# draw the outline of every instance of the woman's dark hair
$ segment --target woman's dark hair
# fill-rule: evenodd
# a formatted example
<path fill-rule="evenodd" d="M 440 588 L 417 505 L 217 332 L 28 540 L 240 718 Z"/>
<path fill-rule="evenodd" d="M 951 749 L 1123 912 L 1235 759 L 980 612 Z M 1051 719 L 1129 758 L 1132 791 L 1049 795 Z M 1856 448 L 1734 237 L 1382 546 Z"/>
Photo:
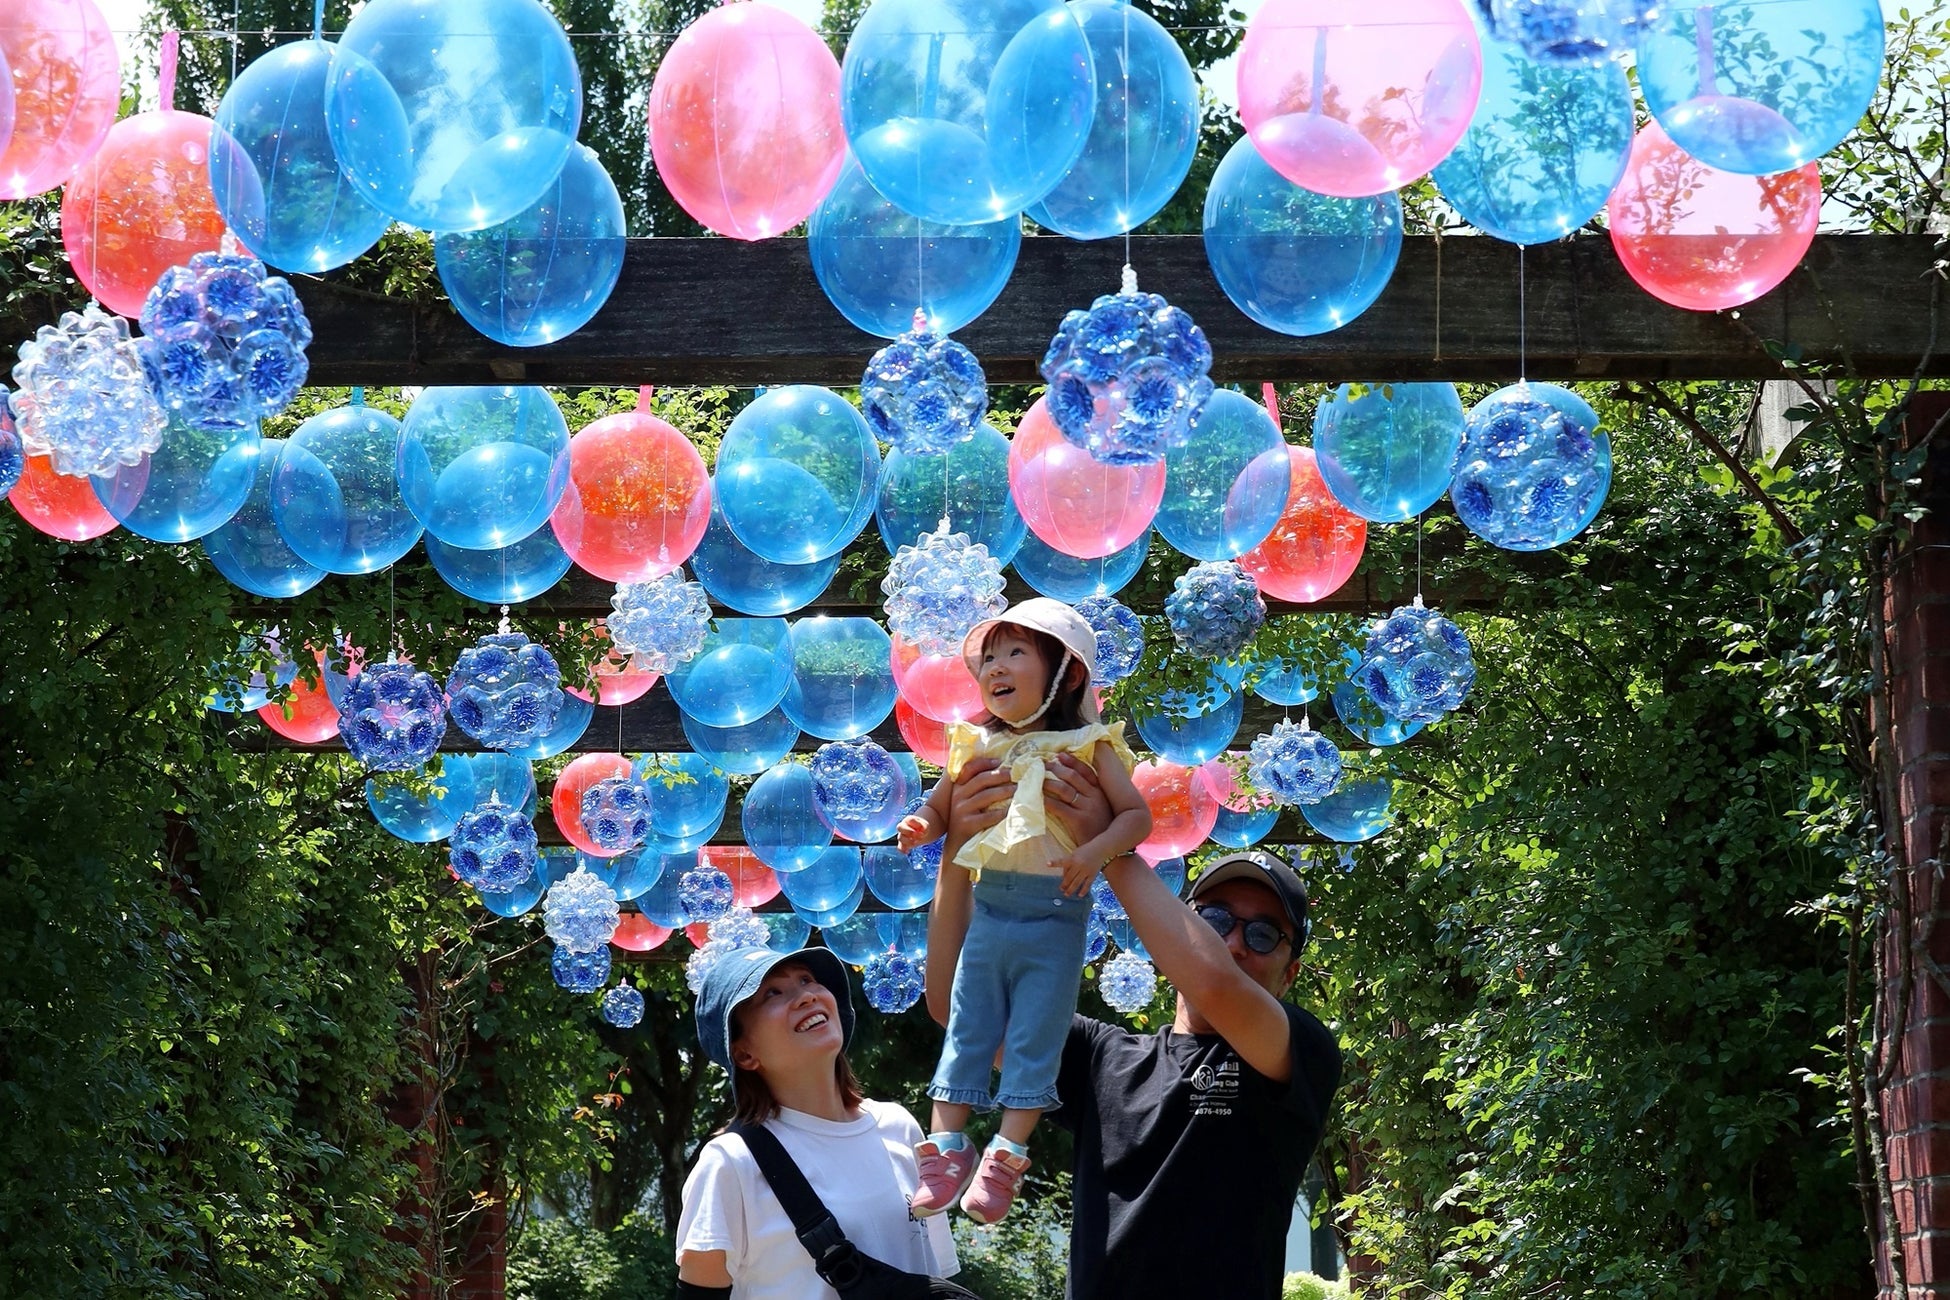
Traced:
<path fill-rule="evenodd" d="M 1064 681 L 1041 719 L 1049 731 L 1073 730 L 1085 726 L 1082 709 L 1085 691 L 1089 690 L 1091 666 L 1081 661 L 1072 653 Z M 1050 671 L 1054 672 L 1069 650 L 1058 638 L 1041 630 L 1010 623 L 998 623 L 991 627 L 984 640 L 983 651 L 993 639 L 1004 632 L 1021 637 L 1037 649 Z M 985 712 L 976 722 L 983 726 L 1007 726 Z"/>
<path fill-rule="evenodd" d="M 776 1115 L 781 1107 L 763 1077 L 754 1071 L 735 1066 L 733 1072 L 734 1123 L 757 1124 Z M 835 1060 L 835 1077 L 845 1108 L 850 1111 L 856 1109 L 864 1099 L 864 1093 L 842 1049 Z M 734 1045 L 743 1035 L 741 1012 L 744 1004 L 740 1003 L 732 1012 L 730 1019 L 731 1041 Z"/>

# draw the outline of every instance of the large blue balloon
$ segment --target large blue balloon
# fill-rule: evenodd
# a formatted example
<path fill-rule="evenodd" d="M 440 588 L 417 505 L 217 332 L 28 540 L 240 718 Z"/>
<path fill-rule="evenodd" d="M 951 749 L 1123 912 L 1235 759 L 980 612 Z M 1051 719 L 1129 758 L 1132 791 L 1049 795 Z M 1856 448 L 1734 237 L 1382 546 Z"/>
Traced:
<path fill-rule="evenodd" d="M 1198 79 L 1173 35 L 1127 0 L 1074 0 L 1070 8 L 1084 30 L 1094 63 L 1097 82 L 1093 120 L 1082 153 L 1058 186 L 1027 212 L 1040 225 L 1077 239 L 1099 239 L 1133 230 L 1165 207 L 1187 175 L 1197 152 L 1200 123 Z"/>
<path fill-rule="evenodd" d="M 1878 0 L 1712 0 L 1672 0 L 1662 6 L 1659 18 L 1639 31 L 1636 63 L 1647 106 L 1677 146 L 1713 168 L 1749 175 L 1768 175 L 1795 169 L 1833 149 L 1854 130 L 1874 98 L 1883 65 L 1885 32 Z"/>
<path fill-rule="evenodd" d="M 812 775 L 807 767 L 796 763 L 782 763 L 761 775 L 746 792 L 740 819 L 746 845 L 765 863 L 783 876 L 810 867 L 832 843 L 832 833 L 818 817 Z"/>
<path fill-rule="evenodd" d="M 521 809 L 524 815 L 534 817 L 538 801 L 538 791 L 530 760 L 525 756 L 501 752 L 486 751 L 472 754 L 450 754 L 443 757 L 444 769 L 450 772 L 465 771 L 471 777 L 477 804 L 496 799 L 509 807 Z"/>
<path fill-rule="evenodd" d="M 1365 743 L 1376 746 L 1388 746 L 1399 743 L 1422 730 L 1426 724 L 1418 721 L 1405 724 L 1382 713 L 1365 691 L 1350 681 L 1343 681 L 1334 688 L 1331 697 L 1336 716 L 1348 730 Z"/>
<path fill-rule="evenodd" d="M 915 859 L 893 847 L 877 845 L 864 851 L 864 870 L 869 890 L 888 907 L 903 911 L 920 907 L 932 898 L 939 866 L 938 859 L 927 859 L 917 863 Z"/>
<path fill-rule="evenodd" d="M 773 616 L 794 612 L 822 595 L 838 568 L 843 552 L 806 564 L 775 564 L 756 555 L 734 536 L 718 504 L 714 501 L 707 529 L 691 559 L 694 575 L 716 601 L 748 615 Z"/>
<path fill-rule="evenodd" d="M 1631 91 L 1622 65 L 1612 60 L 1589 66 L 1552 67 L 1538 64 L 1512 43 L 1488 38 L 1482 42 L 1484 69 L 1481 97 L 1467 132 L 1432 175 L 1443 196 L 1468 223 L 1495 237 L 1524 246 L 1569 236 L 1601 211 L 1624 171 L 1636 132 Z"/>
<path fill-rule="evenodd" d="M 780 707 L 804 731 L 827 740 L 848 740 L 867 734 L 891 713 L 897 693 L 891 670 L 891 640 L 881 625 L 863 617 L 802 617 L 792 625 L 790 639 L 794 663 L 794 679 Z"/>
<path fill-rule="evenodd" d="M 1222 806 L 1209 837 L 1214 842 L 1228 847 L 1245 848 L 1257 843 L 1270 832 L 1278 819 L 1279 810 L 1276 806 L 1242 812 L 1236 812 Z"/>
<path fill-rule="evenodd" d="M 1333 840 L 1344 842 L 1359 842 L 1374 838 L 1392 823 L 1392 782 L 1386 775 L 1362 780 L 1346 781 L 1332 794 L 1315 804 L 1299 806 L 1302 816 L 1315 830 Z"/>
<path fill-rule="evenodd" d="M 726 728 L 711 727 L 699 722 L 687 713 L 681 715 L 685 735 L 695 751 L 726 773 L 755 776 L 770 769 L 792 751 L 801 734 L 799 728 L 778 708 L 760 718 L 742 726 Z"/>
<path fill-rule="evenodd" d="M 172 416 L 158 449 L 132 466 L 118 466 L 114 474 L 91 478 L 92 489 L 107 511 L 131 532 L 153 541 L 180 543 L 204 537 L 225 523 L 242 507 L 256 480 L 262 439 L 257 424 L 225 429 L 200 428 Z"/>
<path fill-rule="evenodd" d="M 378 571 L 402 558 L 422 535 L 422 526 L 407 507 L 399 486 L 396 460 L 402 424 L 388 413 L 365 405 L 356 388 L 352 405 L 311 416 L 287 440 L 272 486 L 272 511 L 278 527 L 293 551 L 315 565 L 333 573 L 360 574 Z"/>
<path fill-rule="evenodd" d="M 789 688 L 793 676 L 788 627 L 784 620 L 723 618 L 715 621 L 696 655 L 664 676 L 667 687 L 686 716 L 712 728 L 737 728 L 756 721 L 775 710 Z"/>
<path fill-rule="evenodd" d="M 1447 492 L 1463 437 L 1465 413 L 1453 383 L 1399 383 L 1356 386 L 1343 384 L 1317 407 L 1313 425 L 1315 460 L 1327 489 L 1349 510 L 1374 522 L 1400 522 L 1415 518 Z"/>
<path fill-rule="evenodd" d="M 564 752 L 581 739 L 593 718 L 594 703 L 574 695 L 565 693 L 555 727 L 545 736 L 532 744 L 512 748 L 507 752 L 529 760 L 538 761 Z"/>
<path fill-rule="evenodd" d="M 1263 672 L 1252 688 L 1253 692 L 1269 702 L 1289 707 L 1306 704 L 1319 695 L 1319 685 L 1315 676 L 1301 667 L 1300 662 L 1283 659 L 1259 660 Z"/>
<path fill-rule="evenodd" d="M 651 830 L 656 834 L 675 839 L 693 837 L 708 828 L 714 830 L 723 818 L 729 790 L 728 778 L 707 759 L 694 753 L 668 753 L 645 756 L 634 765 L 633 775 L 649 792 Z"/>
<path fill-rule="evenodd" d="M 454 756 L 447 756 L 425 795 L 417 794 L 406 784 L 390 781 L 383 784 L 369 777 L 365 786 L 366 799 L 376 821 L 393 836 L 414 843 L 433 843 L 449 837 L 461 818 L 475 807 L 476 793 L 472 773 L 466 764 L 453 762 Z M 425 778 L 424 766 L 413 775 Z"/>
<path fill-rule="evenodd" d="M 1272 533 L 1287 505 L 1292 476 L 1286 444 L 1265 407 L 1235 391 L 1220 388 L 1211 395 L 1183 445 L 1166 452 L 1166 489 L 1153 523 L 1160 535 L 1177 550 L 1203 561 L 1233 560 L 1258 546 Z"/>
<path fill-rule="evenodd" d="M 808 248 L 815 276 L 827 297 L 848 321 L 865 332 L 892 339 L 912 328 L 914 312 L 922 311 L 932 332 L 944 335 L 958 331 L 986 311 L 999 295 L 1015 265 L 1022 238 L 1020 220 L 1014 215 L 976 225 L 954 226 L 925 221 L 900 210 L 876 191 L 851 157 L 839 179 L 808 221 Z"/>
<path fill-rule="evenodd" d="M 1335 198 L 1310 192 L 1285 179 L 1261 158 L 1248 137 L 1242 137 L 1222 160 L 1208 187 L 1204 211 L 1204 240 L 1210 268 L 1229 299 L 1250 318 L 1273 331 L 1296 336 L 1313 336 L 1337 329 L 1365 312 L 1385 289 L 1398 261 L 1402 239 L 1402 204 L 1395 191 L 1360 199 Z"/>
<path fill-rule="evenodd" d="M 457 548 L 488 550 L 509 546 L 542 528 L 567 486 L 569 471 L 569 430 L 548 390 L 531 386 L 429 387 L 415 400 L 404 422 L 398 447 L 397 467 L 404 500 L 430 536 Z"/>
<path fill-rule="evenodd" d="M 434 242 L 437 272 L 457 311 L 484 336 L 512 346 L 534 346 L 562 339 L 586 324 L 606 303 L 619 277 L 625 254 L 627 226 L 622 202 L 614 184 L 594 151 L 578 142 L 551 187 L 532 206 L 504 222 L 481 230 L 438 235 Z"/>
<path fill-rule="evenodd" d="M 349 263 L 377 243 L 392 219 L 367 203 L 341 171 L 328 133 L 325 104 L 335 47 L 316 38 L 274 48 L 251 62 L 232 82 L 217 110 L 208 159 L 216 205 L 241 242 L 263 261 L 285 270 L 319 272 Z"/>
<path fill-rule="evenodd" d="M 966 533 L 972 542 L 984 545 L 998 562 L 1008 565 L 1022 545 L 1028 529 L 1010 494 L 1008 475 L 1008 440 L 989 424 L 982 424 L 970 439 L 939 455 L 916 455 L 892 449 L 882 466 L 877 494 L 876 518 L 883 541 L 891 554 L 904 545 L 916 545 L 921 534 L 934 531 L 946 515 L 953 531 Z"/>
<path fill-rule="evenodd" d="M 544 527 L 503 548 L 482 550 L 450 546 L 430 535 L 425 537 L 426 550 L 437 572 L 453 589 L 488 605 L 521 603 L 550 589 L 566 574 L 572 563 L 550 529 Z"/>
<path fill-rule="evenodd" d="M 325 108 L 330 137 L 340 166 L 374 207 L 409 225 L 434 232 L 482 229 L 506 220 L 535 204 L 562 169 L 580 129 L 583 90 L 573 53 L 560 23 L 538 0 L 372 0 L 352 19 L 337 46 Z"/>
<path fill-rule="evenodd" d="M 858 22 L 848 43 L 842 69 L 842 120 L 854 156 L 874 188 L 903 210 L 937 223 L 968 225 L 1011 218 L 1052 191 L 1079 157 L 1089 134 L 1095 103 L 1094 67 L 1084 31 L 1063 0 L 876 0 Z"/>
<path fill-rule="evenodd" d="M 274 475 L 286 445 L 283 440 L 264 439 L 260 446 L 254 483 L 242 506 L 226 523 L 203 538 L 204 552 L 229 582 L 256 595 L 272 598 L 289 598 L 308 590 L 324 579 L 325 573 L 294 552 L 275 527 L 271 498 Z"/>
<path fill-rule="evenodd" d="M 648 845 L 610 858 L 597 857 L 586 853 L 578 855 L 579 865 L 588 870 L 611 889 L 620 902 L 636 899 L 647 893 L 661 881 L 668 858 L 656 845 Z"/>
<path fill-rule="evenodd" d="M 784 953 L 794 952 L 806 946 L 811 934 L 812 925 L 794 912 L 762 913 L 756 918 L 765 924 L 771 937 L 766 946 L 777 952 Z"/>
<path fill-rule="evenodd" d="M 826 849 L 802 870 L 779 875 L 781 890 L 797 909 L 814 912 L 833 908 L 842 903 L 862 882 L 862 856 L 859 847 L 835 845 Z"/>
<path fill-rule="evenodd" d="M 1083 560 L 1055 550 L 1031 532 L 1026 535 L 1013 560 L 1015 572 L 1040 594 L 1072 604 L 1093 596 L 1112 596 L 1129 583 L 1141 568 L 1148 553 L 1153 531 L 1147 528 L 1134 542 L 1109 556 Z"/>
<path fill-rule="evenodd" d="M 875 956 L 887 951 L 888 945 L 880 930 L 879 921 L 886 914 L 857 913 L 822 929 L 822 942 L 845 963 L 856 967 L 863 966 Z"/>
<path fill-rule="evenodd" d="M 864 879 L 860 877 L 846 897 L 828 908 L 819 909 L 802 907 L 795 903 L 792 912 L 810 925 L 818 926 L 823 930 L 842 923 L 855 915 L 864 899 L 866 891 Z M 850 850 L 857 854 L 859 850 Z"/>
<path fill-rule="evenodd" d="M 759 557 L 780 564 L 804 565 L 837 554 L 857 535 L 872 513 L 880 466 L 878 446 L 866 421 L 852 405 L 831 390 L 811 385 L 793 385 L 764 392 L 734 418 L 720 445 L 714 476 L 714 503 L 738 540 Z"/>
<path fill-rule="evenodd" d="M 1230 691 L 1221 699 L 1189 716 L 1167 712 L 1137 718 L 1137 729 L 1146 746 L 1161 758 L 1187 766 L 1198 766 L 1222 754 L 1236 736 L 1243 716 L 1244 692 Z"/>

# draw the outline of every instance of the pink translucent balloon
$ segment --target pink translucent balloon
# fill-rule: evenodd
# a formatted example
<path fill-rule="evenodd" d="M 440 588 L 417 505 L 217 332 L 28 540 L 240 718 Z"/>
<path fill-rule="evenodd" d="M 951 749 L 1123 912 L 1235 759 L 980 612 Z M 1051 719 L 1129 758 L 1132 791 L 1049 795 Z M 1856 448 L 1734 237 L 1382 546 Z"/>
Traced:
<path fill-rule="evenodd" d="M 1219 801 L 1224 809 L 1237 813 L 1257 811 L 1270 806 L 1270 797 L 1262 792 L 1257 793 L 1235 775 L 1235 765 L 1242 771 L 1248 755 L 1235 752 L 1207 762 L 1198 769 L 1198 776 L 1211 796 Z"/>
<path fill-rule="evenodd" d="M 945 724 L 921 714 L 903 698 L 897 696 L 894 707 L 895 719 L 901 736 L 917 759 L 938 766 L 945 766 L 948 754 Z"/>
<path fill-rule="evenodd" d="M 759 907 L 778 895 L 781 887 L 776 873 L 761 861 L 751 849 L 738 846 L 707 845 L 698 850 L 699 865 L 715 868 L 725 873 L 732 883 L 734 905 L 751 908 Z"/>
<path fill-rule="evenodd" d="M 980 689 L 960 656 L 929 656 L 895 636 L 892 640 L 892 672 L 899 696 L 924 716 L 943 723 L 969 720 L 986 712 Z"/>
<path fill-rule="evenodd" d="M 673 931 L 656 923 L 639 912 L 624 912 L 620 918 L 618 926 L 611 939 L 612 944 L 621 949 L 640 952 L 654 950 L 667 940 Z"/>
<path fill-rule="evenodd" d="M 1238 564 L 1254 577 L 1264 595 L 1305 604 L 1321 600 L 1342 586 L 1356 569 L 1364 552 L 1367 522 L 1340 503 L 1328 489 L 1320 473 L 1313 449 L 1289 445 L 1290 483 L 1288 503 L 1272 533 L 1260 545 L 1239 558 Z"/>
<path fill-rule="evenodd" d="M 1464 0 L 1268 0 L 1248 24 L 1239 55 L 1237 78 L 1240 115 L 1261 157 L 1280 174 L 1311 191 L 1343 198 L 1365 197 L 1397 189 L 1424 175 L 1447 156 L 1469 126 L 1482 86 L 1482 57 L 1479 39 Z"/>
<path fill-rule="evenodd" d="M 673 571 L 693 554 L 710 521 L 710 479 L 701 456 L 683 433 L 645 409 L 607 416 L 579 430 L 570 441 L 570 482 L 549 520 L 557 540 L 579 568 L 613 583 L 647 581 Z"/>
<path fill-rule="evenodd" d="M 125 118 L 111 129 L 98 152 L 81 167 L 64 191 L 61 215 L 63 242 L 76 276 L 108 309 L 131 318 L 139 316 L 146 295 L 166 269 L 187 263 L 195 253 L 218 250 L 225 225 L 211 189 L 208 158 L 212 119 L 198 114 L 161 110 Z"/>
<path fill-rule="evenodd" d="M 634 702 L 647 693 L 660 679 L 660 673 L 635 670 L 631 667 L 629 658 L 618 653 L 610 644 L 606 630 L 598 620 L 590 635 L 594 650 L 601 655 L 593 667 L 598 689 L 594 698 L 574 673 L 565 673 L 564 689 L 579 698 L 599 704 L 613 706 Z"/>
<path fill-rule="evenodd" d="M 44 534 L 76 543 L 101 536 L 119 526 L 115 517 L 107 510 L 94 490 L 90 477 L 56 474 L 47 456 L 28 456 L 8 499 L 26 523 Z"/>
<path fill-rule="evenodd" d="M 1164 461 L 1126 468 L 1102 464 L 1065 438 L 1046 412 L 1044 399 L 1039 398 L 1027 411 L 1010 444 L 1008 464 L 1011 495 L 1028 526 L 1046 544 L 1063 554 L 1085 559 L 1107 556 L 1134 543 L 1151 523 L 1162 500 L 1166 478 Z"/>
<path fill-rule="evenodd" d="M 288 701 L 267 703 L 257 710 L 258 717 L 274 732 L 297 743 L 318 744 L 337 737 L 340 714 L 332 703 L 323 678 L 311 682 L 301 677 L 292 683 Z"/>
<path fill-rule="evenodd" d="M 825 42 L 800 19 L 764 3 L 731 3 L 709 12 L 685 29 L 664 56 L 651 90 L 648 113 L 651 147 L 658 175 L 684 210 L 716 233 L 748 241 L 776 236 L 804 221 L 835 184 L 846 156 L 839 104 L 841 68 Z"/>
<path fill-rule="evenodd" d="M 0 143 L 0 200 L 14 200 L 41 193 L 62 184 L 99 148 L 115 121 L 120 102 L 120 61 L 111 31 L 93 0 L 8 0 L 0 6 L 0 55 L 11 72 L 14 112 L 11 138 Z"/>
<path fill-rule="evenodd" d="M 1133 771 L 1133 781 L 1151 811 L 1154 825 L 1150 837 L 1138 846 L 1138 854 L 1153 863 L 1185 855 L 1203 843 L 1216 824 L 1221 803 L 1199 769 L 1161 760 L 1140 763 Z"/>
<path fill-rule="evenodd" d="M 1708 312 L 1749 303 L 1782 283 L 1807 252 L 1815 235 L 1823 196 L 1817 163 L 1769 176 L 1747 176 L 1713 169 L 1682 151 L 1654 120 L 1638 132 L 1625 174 L 1607 204 L 1611 237 L 1619 258 L 1633 279 L 1656 298 L 1681 308 Z"/>

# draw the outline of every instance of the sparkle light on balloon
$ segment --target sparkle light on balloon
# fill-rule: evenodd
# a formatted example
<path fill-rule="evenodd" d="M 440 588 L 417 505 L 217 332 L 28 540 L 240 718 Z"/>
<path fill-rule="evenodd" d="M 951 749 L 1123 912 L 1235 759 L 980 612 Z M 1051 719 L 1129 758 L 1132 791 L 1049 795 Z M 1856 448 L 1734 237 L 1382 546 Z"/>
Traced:
<path fill-rule="evenodd" d="M 557 539 L 578 566 L 597 577 L 616 583 L 646 581 L 668 573 L 689 559 L 703 537 L 711 514 L 711 482 L 701 457 L 688 437 L 650 411 L 651 389 L 642 388 L 636 410 L 607 416 L 584 427 L 570 439 L 569 483 L 549 520 Z"/>
<path fill-rule="evenodd" d="M 1152 532 L 1148 527 L 1129 545 L 1108 555 L 1092 558 L 1079 558 L 1057 551 L 1036 535 L 1026 536 L 1012 563 L 1018 575 L 1040 594 L 1072 604 L 1090 597 L 1114 595 L 1128 585 L 1142 567 L 1149 552 Z"/>
<path fill-rule="evenodd" d="M 1291 480 L 1288 503 L 1270 537 L 1239 558 L 1238 565 L 1255 578 L 1262 592 L 1276 598 L 1304 603 L 1319 601 L 1341 587 L 1357 568 L 1365 547 L 1367 522 L 1338 502 L 1325 486 L 1312 448 L 1287 447 Z"/>

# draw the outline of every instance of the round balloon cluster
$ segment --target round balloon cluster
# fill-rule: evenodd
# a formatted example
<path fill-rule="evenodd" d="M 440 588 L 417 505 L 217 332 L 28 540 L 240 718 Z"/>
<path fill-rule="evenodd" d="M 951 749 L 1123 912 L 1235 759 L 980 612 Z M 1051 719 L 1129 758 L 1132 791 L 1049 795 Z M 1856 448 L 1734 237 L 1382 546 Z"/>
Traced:
<path fill-rule="evenodd" d="M 641 1022 L 645 1011 L 645 1000 L 641 992 L 633 985 L 625 984 L 611 989 L 604 995 L 601 1005 L 601 1015 L 605 1022 L 618 1028 L 633 1028 Z"/>
<path fill-rule="evenodd" d="M 1251 744 L 1247 778 L 1252 787 L 1266 794 L 1276 805 L 1285 806 L 1315 803 L 1334 792 L 1341 780 L 1342 758 L 1334 743 L 1307 725 L 1281 721 L 1268 733 L 1257 737 Z"/>
<path fill-rule="evenodd" d="M 159 447 L 168 421 L 145 376 L 144 359 L 122 318 L 106 314 L 91 301 L 81 313 L 65 312 L 56 326 L 40 326 L 34 339 L 22 344 L 12 376 L 20 389 L 9 399 L 26 454 L 49 457 L 54 473 L 75 476 L 112 474 L 118 466 L 134 466 Z"/>
<path fill-rule="evenodd" d="M 1381 711 L 1396 722 L 1434 722 L 1459 707 L 1476 679 L 1476 668 L 1467 638 L 1453 622 L 1418 603 L 1397 609 L 1369 635 L 1360 665 L 1352 677 Z"/>
<path fill-rule="evenodd" d="M 1155 969 L 1149 961 L 1134 952 L 1126 951 L 1118 954 L 1105 964 L 1098 978 L 1099 991 L 1107 1005 L 1127 1016 L 1148 1006 L 1155 994 L 1157 980 Z"/>
<path fill-rule="evenodd" d="M 1177 579 L 1165 603 L 1165 614 L 1177 646 L 1201 658 L 1225 660 L 1235 657 L 1255 635 L 1264 622 L 1267 610 L 1254 579 L 1236 561 L 1213 561 L 1198 564 Z"/>
<path fill-rule="evenodd" d="M 985 374 L 973 353 L 959 343 L 933 332 L 918 311 L 915 328 L 873 354 L 861 383 L 862 411 L 875 434 L 900 452 L 916 455 L 944 454 L 975 435 L 988 409 Z"/>
<path fill-rule="evenodd" d="M 352 677 L 339 710 L 338 730 L 349 752 L 370 771 L 400 771 L 417 766 L 433 756 L 446 732 L 446 712 L 443 694 L 433 678 L 407 662 L 393 661 L 367 667 Z"/>
<path fill-rule="evenodd" d="M 1048 385 L 1048 412 L 1063 436 L 1106 465 L 1142 465 L 1157 461 L 1170 449 L 1183 444 L 1214 388 L 1208 376 L 1213 354 L 1204 334 L 1187 313 L 1154 294 L 1138 293 L 1128 272 L 1125 292 L 1099 297 L 1088 311 L 1068 312 L 1039 367 Z"/>
<path fill-rule="evenodd" d="M 582 953 L 559 945 L 554 948 L 551 957 L 551 973 L 557 985 L 566 991 L 578 994 L 593 993 L 607 984 L 611 970 L 611 955 L 606 945 Z"/>
<path fill-rule="evenodd" d="M 1579 534 L 1596 517 L 1609 487 L 1612 467 L 1609 439 L 1599 432 L 1599 419 L 1590 405 L 1571 391 L 1555 385 L 1534 382 L 1501 389 L 1481 401 L 1470 413 L 1450 494 L 1457 514 L 1471 531 L 1500 548 L 1526 551 L 1552 548 Z"/>
<path fill-rule="evenodd" d="M 693 920 L 712 921 L 722 917 L 732 909 L 734 898 L 734 886 L 728 875 L 717 867 L 701 864 L 682 874 L 679 886 L 679 898 Z"/>
<path fill-rule="evenodd" d="M 449 715 L 462 730 L 491 749 L 506 749 L 536 743 L 555 727 L 564 699 L 560 671 L 551 653 L 519 633 L 505 632 L 486 636 L 461 654 L 446 686 Z"/>
<path fill-rule="evenodd" d="M 305 351 L 312 339 L 312 329 L 288 280 L 267 273 L 263 263 L 245 253 L 196 253 L 186 266 L 170 267 L 149 292 L 140 311 L 144 338 L 139 344 L 164 405 L 190 427 L 211 428 L 251 424 L 283 410 L 301 389 L 309 371 Z"/>
<path fill-rule="evenodd" d="M 1145 636 L 1142 622 L 1132 610 L 1109 596 L 1094 596 L 1079 602 L 1074 607 L 1090 624 L 1097 640 L 1092 679 L 1100 685 L 1108 686 L 1127 677 L 1136 670 L 1145 648 Z"/>
<path fill-rule="evenodd" d="M 884 1014 L 897 1014 L 910 1008 L 919 1000 L 925 988 L 921 964 L 899 950 L 877 953 L 864 965 L 863 988 L 870 1005 Z"/>
<path fill-rule="evenodd" d="M 944 528 L 923 535 L 918 546 L 899 548 L 882 583 L 890 632 L 930 656 L 959 656 L 965 636 L 977 623 L 1000 614 L 1007 607 L 1001 564 L 980 543 L 972 543 L 966 533 L 950 533 Z"/>
<path fill-rule="evenodd" d="M 610 637 L 619 651 L 632 657 L 632 665 L 643 672 L 666 673 L 692 659 L 703 646 L 711 616 L 708 598 L 701 584 L 684 580 L 680 571 L 645 582 L 620 584 L 612 598 L 613 613 L 605 620 Z"/>
<path fill-rule="evenodd" d="M 583 866 L 549 886 L 545 902 L 545 930 L 558 947 L 574 954 L 604 950 L 618 927 L 620 909 L 613 891 Z"/>
<path fill-rule="evenodd" d="M 538 859 L 537 838 L 530 820 L 517 808 L 511 808 L 494 799 L 462 816 L 452 832 L 450 864 L 459 879 L 484 894 L 507 894 L 535 876 Z"/>
<path fill-rule="evenodd" d="M 621 852 L 642 843 L 650 832 L 650 801 L 643 786 L 630 776 L 612 776 L 600 780 L 583 789 L 580 796 L 580 816 L 582 830 L 599 849 L 611 852 Z"/>
<path fill-rule="evenodd" d="M 827 822 L 859 822 L 882 811 L 903 783 L 902 775 L 892 756 L 883 747 L 867 739 L 824 743 L 815 753 L 810 766 L 816 805 Z"/>

